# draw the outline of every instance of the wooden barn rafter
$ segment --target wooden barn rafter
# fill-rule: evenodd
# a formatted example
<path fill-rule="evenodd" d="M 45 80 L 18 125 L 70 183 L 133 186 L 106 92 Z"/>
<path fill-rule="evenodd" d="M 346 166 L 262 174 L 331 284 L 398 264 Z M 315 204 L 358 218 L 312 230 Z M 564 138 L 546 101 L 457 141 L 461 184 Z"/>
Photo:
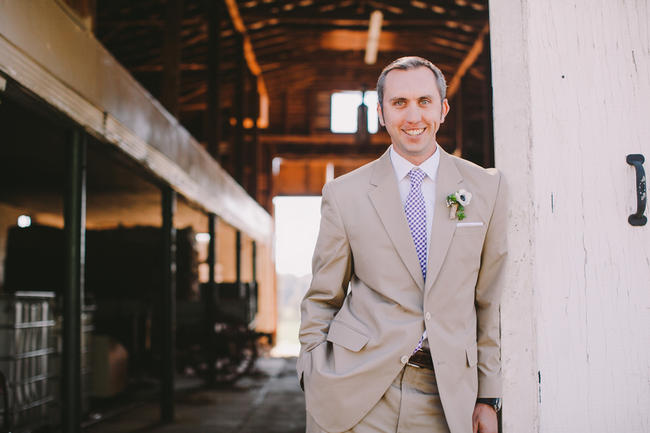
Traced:
<path fill-rule="evenodd" d="M 275 157 L 304 162 L 344 157 L 358 165 L 379 155 L 390 141 L 385 131 L 372 135 L 368 141 L 360 143 L 353 134 L 334 134 L 330 132 L 330 96 L 334 91 L 374 89 L 380 70 L 392 60 L 403 55 L 418 55 L 430 59 L 441 68 L 447 79 L 452 112 L 439 134 L 439 140 L 446 149 L 487 166 L 493 165 L 487 0 L 397 1 L 331 0 L 327 1 L 231 0 L 149 0 L 136 2 L 95 0 L 93 29 L 97 38 L 142 85 L 168 108 L 190 132 L 261 204 L 269 209 L 271 196 L 291 190 L 272 181 L 271 159 Z M 364 63 L 370 13 L 380 10 L 383 16 L 376 63 L 369 65 Z M 303 193 L 318 193 L 320 188 L 305 187 Z"/>

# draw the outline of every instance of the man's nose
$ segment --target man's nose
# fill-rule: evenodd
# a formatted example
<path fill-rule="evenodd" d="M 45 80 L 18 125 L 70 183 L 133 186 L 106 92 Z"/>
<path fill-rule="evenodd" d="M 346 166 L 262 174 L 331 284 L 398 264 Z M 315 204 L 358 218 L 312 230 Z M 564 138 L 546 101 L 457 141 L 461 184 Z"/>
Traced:
<path fill-rule="evenodd" d="M 410 105 L 410 106 L 406 108 L 406 120 L 410 122 L 417 122 L 421 119 L 421 115 L 420 111 L 418 107 L 413 105 Z"/>

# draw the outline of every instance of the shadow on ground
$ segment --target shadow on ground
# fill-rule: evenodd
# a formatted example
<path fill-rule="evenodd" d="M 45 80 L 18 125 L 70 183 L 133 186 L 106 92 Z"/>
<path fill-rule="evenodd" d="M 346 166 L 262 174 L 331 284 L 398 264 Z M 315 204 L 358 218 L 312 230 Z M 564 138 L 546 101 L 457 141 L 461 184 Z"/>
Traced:
<path fill-rule="evenodd" d="M 255 370 L 252 374 L 237 381 L 234 385 L 221 389 L 196 389 L 176 394 L 175 423 L 161 425 L 158 402 L 154 401 L 147 403 L 109 419 L 104 420 L 84 430 L 85 433 L 255 433 L 303 433 L 305 429 L 305 419 L 304 398 L 296 377 L 295 368 L 296 358 L 262 358 L 257 361 Z"/>

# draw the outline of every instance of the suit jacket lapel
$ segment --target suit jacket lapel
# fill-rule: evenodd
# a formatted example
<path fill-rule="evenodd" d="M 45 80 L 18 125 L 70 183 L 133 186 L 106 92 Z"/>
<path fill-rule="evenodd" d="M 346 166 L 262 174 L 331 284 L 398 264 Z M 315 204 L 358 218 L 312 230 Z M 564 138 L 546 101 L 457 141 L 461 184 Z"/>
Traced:
<path fill-rule="evenodd" d="M 389 150 L 381 156 L 375 165 L 371 178 L 369 196 L 391 240 L 404 264 L 420 289 L 424 289 L 424 281 L 408 224 L 403 208 L 398 188 L 394 169 L 390 159 Z"/>
<path fill-rule="evenodd" d="M 458 170 L 452 158 L 439 145 L 437 150 L 441 151 L 436 184 L 436 196 L 434 200 L 434 217 L 432 223 L 431 237 L 429 248 L 429 254 L 427 262 L 427 275 L 425 287 L 425 291 L 430 289 L 438 275 L 452 240 L 456 227 L 457 219 L 449 219 L 449 209 L 446 205 L 446 197 L 460 188 L 458 184 L 462 182 L 462 176 Z"/>

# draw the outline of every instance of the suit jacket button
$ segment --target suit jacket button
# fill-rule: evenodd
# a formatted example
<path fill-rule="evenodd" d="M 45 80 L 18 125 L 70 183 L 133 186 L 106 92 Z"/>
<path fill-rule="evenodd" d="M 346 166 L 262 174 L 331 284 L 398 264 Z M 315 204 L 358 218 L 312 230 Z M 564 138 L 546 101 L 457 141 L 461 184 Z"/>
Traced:
<path fill-rule="evenodd" d="M 425 318 L 426 320 L 430 320 L 431 319 L 431 315 L 430 312 L 428 312 L 425 314 Z"/>
<path fill-rule="evenodd" d="M 402 364 L 406 364 L 408 362 L 409 358 L 409 357 L 405 355 L 401 357 L 401 362 Z"/>

